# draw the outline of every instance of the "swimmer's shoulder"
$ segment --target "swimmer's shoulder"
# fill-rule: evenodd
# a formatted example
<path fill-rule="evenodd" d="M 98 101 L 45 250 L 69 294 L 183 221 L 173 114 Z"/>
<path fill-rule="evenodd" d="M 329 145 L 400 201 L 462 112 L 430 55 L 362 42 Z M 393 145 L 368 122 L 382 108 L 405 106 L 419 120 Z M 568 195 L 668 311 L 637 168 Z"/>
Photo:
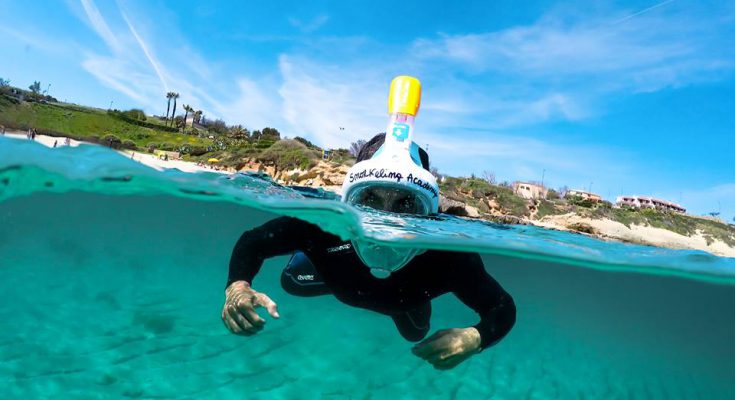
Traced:
<path fill-rule="evenodd" d="M 421 255 L 421 258 L 435 264 L 477 264 L 482 265 L 482 260 L 479 253 L 442 250 L 428 250 Z"/>
<path fill-rule="evenodd" d="M 282 230 L 286 229 L 290 231 L 306 235 L 319 236 L 335 236 L 323 230 L 317 225 L 294 217 L 286 216 L 278 217 L 266 223 L 262 227 L 269 230 Z"/>

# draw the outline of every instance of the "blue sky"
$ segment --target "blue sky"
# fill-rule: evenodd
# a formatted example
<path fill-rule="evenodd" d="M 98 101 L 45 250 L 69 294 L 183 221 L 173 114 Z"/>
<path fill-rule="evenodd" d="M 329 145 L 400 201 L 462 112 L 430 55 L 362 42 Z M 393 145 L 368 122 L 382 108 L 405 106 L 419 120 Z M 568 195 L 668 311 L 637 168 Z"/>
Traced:
<path fill-rule="evenodd" d="M 619 194 L 652 195 L 679 202 L 696 214 L 719 210 L 731 222 L 735 212 L 735 3 L 716 1 L 542 2 L 538 1 L 410 2 L 308 2 L 94 1 L 24 2 L 0 0 L 0 55 L 0 76 L 23 88 L 39 79 L 58 99 L 106 108 L 112 100 L 116 108 L 142 107 L 149 113 L 165 114 L 167 90 L 180 92 L 180 102 L 203 110 L 206 117 L 216 117 L 254 129 L 272 125 L 289 137 L 301 135 L 325 147 L 340 147 L 383 130 L 386 124 L 386 94 L 391 77 L 402 74 L 417 76 L 423 83 L 423 102 L 417 121 L 416 140 L 428 146 L 433 165 L 451 175 L 494 173 L 499 180 L 543 180 L 551 187 L 589 188 L 612 200 Z"/>

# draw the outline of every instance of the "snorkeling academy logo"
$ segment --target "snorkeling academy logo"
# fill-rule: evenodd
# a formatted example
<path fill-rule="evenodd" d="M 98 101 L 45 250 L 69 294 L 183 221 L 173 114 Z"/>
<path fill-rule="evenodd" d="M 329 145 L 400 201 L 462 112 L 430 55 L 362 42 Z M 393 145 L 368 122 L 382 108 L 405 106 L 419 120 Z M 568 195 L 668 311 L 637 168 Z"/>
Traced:
<path fill-rule="evenodd" d="M 359 172 L 349 174 L 349 182 L 351 183 L 355 181 L 367 178 L 388 179 L 395 180 L 400 183 L 404 176 L 399 172 L 392 171 L 384 169 L 372 168 L 370 169 L 365 169 Z"/>
<path fill-rule="evenodd" d="M 399 183 L 404 179 L 404 176 L 400 172 L 392 171 L 385 169 L 372 168 L 370 169 L 365 169 L 356 173 L 350 173 L 348 177 L 350 183 L 360 180 L 371 178 L 393 180 Z M 434 198 L 438 197 L 439 193 L 433 185 L 424 181 L 417 176 L 410 174 L 405 177 L 406 181 L 423 189 L 431 193 Z"/>

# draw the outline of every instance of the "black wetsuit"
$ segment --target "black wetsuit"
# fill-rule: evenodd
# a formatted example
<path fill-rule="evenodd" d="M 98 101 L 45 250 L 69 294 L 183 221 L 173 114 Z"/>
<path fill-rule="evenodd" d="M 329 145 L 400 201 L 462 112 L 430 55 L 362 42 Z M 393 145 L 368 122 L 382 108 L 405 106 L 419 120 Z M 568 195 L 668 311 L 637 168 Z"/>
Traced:
<path fill-rule="evenodd" d="M 315 225 L 293 218 L 281 217 L 244 233 L 235 245 L 230 262 L 228 285 L 234 281 L 243 280 L 251 283 L 266 258 L 301 251 L 311 260 L 315 272 L 286 270 L 281 280 L 286 290 L 297 295 L 316 295 L 330 293 L 346 304 L 375 311 L 392 317 L 402 335 L 410 341 L 421 340 L 429 330 L 430 300 L 451 291 L 461 301 L 479 314 L 481 321 L 475 326 L 481 334 L 481 348 L 486 348 L 503 338 L 514 325 L 516 312 L 512 297 L 485 271 L 480 255 L 473 253 L 438 251 L 427 251 L 416 257 L 404 267 L 384 279 L 375 278 L 353 249 L 351 243 L 323 231 Z M 315 283 L 311 289 L 309 282 Z"/>

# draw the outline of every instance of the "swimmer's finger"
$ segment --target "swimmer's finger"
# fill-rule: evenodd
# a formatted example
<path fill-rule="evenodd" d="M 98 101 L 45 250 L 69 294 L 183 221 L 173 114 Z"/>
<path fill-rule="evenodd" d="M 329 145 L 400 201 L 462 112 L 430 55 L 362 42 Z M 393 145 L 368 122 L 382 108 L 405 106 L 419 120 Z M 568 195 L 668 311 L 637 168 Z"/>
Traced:
<path fill-rule="evenodd" d="M 235 306 L 241 315 L 245 317 L 252 326 L 261 327 L 265 322 L 257 313 L 254 308 L 255 306 L 255 296 L 253 296 L 251 301 L 246 301 L 243 300 L 236 303 Z"/>
<path fill-rule="evenodd" d="M 469 355 L 463 354 L 458 354 L 449 357 L 445 359 L 432 364 L 435 369 L 442 370 L 448 370 L 454 368 L 462 362 L 469 358 Z"/>
<path fill-rule="evenodd" d="M 246 319 L 239 311 L 235 306 L 229 306 L 227 311 L 229 316 L 241 330 L 245 334 L 251 334 L 255 333 L 260 329 L 254 329 L 253 325 L 249 322 Z"/>
<path fill-rule="evenodd" d="M 265 323 L 265 319 L 261 318 L 255 310 L 251 308 L 247 308 L 249 309 L 241 310 L 242 314 L 253 327 L 258 330 L 262 329 L 262 328 Z"/>
<path fill-rule="evenodd" d="M 242 332 L 241 328 L 240 328 L 234 320 L 227 315 L 224 319 L 223 317 L 223 322 L 227 329 L 231 332 L 235 334 L 241 334 Z"/>
<path fill-rule="evenodd" d="M 442 330 L 434 334 L 413 347 L 412 352 L 417 356 L 426 359 L 434 354 L 442 351 L 444 343 L 440 338 L 445 335 Z"/>
<path fill-rule="evenodd" d="M 254 305 L 259 306 L 263 306 L 272 317 L 278 319 L 280 316 L 277 308 L 277 304 L 266 295 L 262 293 L 258 293 L 255 297 Z"/>
<path fill-rule="evenodd" d="M 434 365 L 443 364 L 447 362 L 460 354 L 460 352 L 456 350 L 444 348 L 436 352 L 431 354 L 425 358 L 428 362 Z"/>

